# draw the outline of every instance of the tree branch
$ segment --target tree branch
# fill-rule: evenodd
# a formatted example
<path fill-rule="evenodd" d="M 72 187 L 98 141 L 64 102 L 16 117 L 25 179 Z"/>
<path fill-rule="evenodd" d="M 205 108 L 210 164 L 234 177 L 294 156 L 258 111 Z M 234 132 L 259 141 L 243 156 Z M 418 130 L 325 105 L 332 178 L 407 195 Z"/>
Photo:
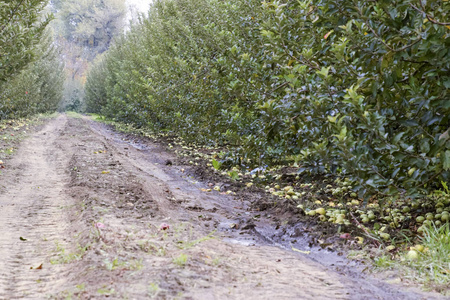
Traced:
<path fill-rule="evenodd" d="M 4 24 L 0 30 L 0 34 L 2 34 L 7 25 L 9 24 L 14 16 L 17 12 L 19 8 L 23 3 L 26 0 L 21 0 L 19 4 L 16 6 L 7 22 Z"/>
<path fill-rule="evenodd" d="M 422 9 L 420 9 L 414 5 L 410 3 L 410 6 L 419 12 L 425 15 L 428 20 L 429 21 L 435 24 L 439 25 L 446 26 L 450 25 L 450 23 L 446 22 L 440 22 L 434 19 L 428 14 L 425 12 L 425 8 L 421 0 L 419 0 L 420 5 Z"/>
<path fill-rule="evenodd" d="M 363 14 L 361 10 L 358 7 L 358 12 L 360 16 L 364 21 L 364 23 L 368 26 L 371 31 L 390 51 L 395 52 L 400 52 L 405 50 L 411 47 L 416 44 L 422 40 L 422 37 L 418 36 L 420 37 L 415 41 L 410 44 L 404 46 L 404 47 L 397 49 L 396 49 L 392 47 L 383 40 L 376 32 L 372 27 L 365 19 Z"/>

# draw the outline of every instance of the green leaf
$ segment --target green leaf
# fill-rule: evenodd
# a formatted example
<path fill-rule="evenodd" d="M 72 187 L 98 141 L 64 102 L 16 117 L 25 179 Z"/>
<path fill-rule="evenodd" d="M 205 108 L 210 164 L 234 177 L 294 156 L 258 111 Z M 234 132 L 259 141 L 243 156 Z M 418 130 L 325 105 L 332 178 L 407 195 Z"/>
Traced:
<path fill-rule="evenodd" d="M 330 66 L 326 68 L 324 67 L 322 67 L 320 71 L 316 71 L 317 74 L 321 76 L 321 77 L 325 79 L 328 78 L 329 74 L 329 69 L 330 71 L 331 66 Z"/>
<path fill-rule="evenodd" d="M 228 175 L 234 180 L 238 180 L 239 178 L 238 172 L 236 171 L 232 171 L 228 172 Z"/>
<path fill-rule="evenodd" d="M 428 140 L 422 140 L 420 144 L 420 149 L 422 153 L 428 153 L 430 150 L 430 142 L 429 144 Z"/>
<path fill-rule="evenodd" d="M 221 170 L 220 169 L 222 165 L 222 162 L 216 161 L 218 160 L 213 159 L 212 162 L 213 167 L 217 170 Z"/>
<path fill-rule="evenodd" d="M 336 122 L 338 116 L 334 116 L 334 117 L 331 116 L 327 116 L 327 117 L 329 121 L 329 122 L 333 123 L 337 123 Z"/>
<path fill-rule="evenodd" d="M 447 150 L 444 155 L 443 160 L 443 169 L 447 171 L 450 170 L 450 150 Z"/>
<path fill-rule="evenodd" d="M 394 136 L 393 143 L 398 143 L 402 137 L 406 132 L 402 132 L 398 133 L 395 137 Z"/>
<path fill-rule="evenodd" d="M 449 139 L 450 137 L 450 133 L 449 135 L 450 129 L 449 127 L 449 129 L 439 136 L 439 140 L 441 140 L 445 141 Z"/>
<path fill-rule="evenodd" d="M 393 52 L 389 52 L 389 53 L 384 56 L 383 55 L 381 66 L 381 71 L 383 71 L 391 66 L 393 60 L 394 54 Z"/>
<path fill-rule="evenodd" d="M 339 135 L 339 140 L 342 140 L 340 141 L 344 140 L 347 134 L 347 127 L 345 126 L 343 127 L 342 128 Z"/>

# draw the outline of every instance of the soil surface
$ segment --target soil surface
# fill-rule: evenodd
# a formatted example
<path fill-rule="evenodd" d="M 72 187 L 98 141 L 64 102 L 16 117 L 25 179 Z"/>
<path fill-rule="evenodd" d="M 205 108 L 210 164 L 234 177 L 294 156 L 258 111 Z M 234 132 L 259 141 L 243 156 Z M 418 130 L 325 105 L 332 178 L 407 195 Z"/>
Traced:
<path fill-rule="evenodd" d="M 287 225 L 280 229 L 282 215 L 270 216 L 255 210 L 248 199 L 227 195 L 217 191 L 205 192 L 209 184 L 189 175 L 193 168 L 173 163 L 176 159 L 160 145 L 148 141 L 137 144 L 103 124 L 97 123 L 87 118 L 70 118 L 65 115 L 60 115 L 23 141 L 13 159 L 4 162 L 6 167 L 0 177 L 0 299 L 293 299 L 440 299 L 439 295 L 426 293 L 372 278 L 361 271 L 366 267 L 351 263 L 338 253 L 309 247 L 301 224 Z"/>

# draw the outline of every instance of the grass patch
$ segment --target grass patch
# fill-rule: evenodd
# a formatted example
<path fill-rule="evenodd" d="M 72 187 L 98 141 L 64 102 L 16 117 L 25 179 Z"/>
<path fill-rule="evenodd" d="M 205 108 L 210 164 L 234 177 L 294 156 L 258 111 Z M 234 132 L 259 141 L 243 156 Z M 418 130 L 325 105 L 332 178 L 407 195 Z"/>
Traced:
<path fill-rule="evenodd" d="M 193 247 L 205 241 L 206 241 L 210 240 L 214 238 L 215 231 L 212 232 L 206 236 L 198 238 L 199 239 L 184 241 L 178 241 L 178 243 L 177 247 L 185 250 Z"/>
<path fill-rule="evenodd" d="M 64 247 L 64 246 L 57 242 L 56 243 L 57 258 L 51 258 L 50 261 L 51 264 L 64 264 L 73 262 L 79 260 L 83 257 L 86 252 L 88 247 L 86 246 L 83 247 L 78 244 L 77 249 L 75 252 L 67 252 L 67 251 Z"/>
<path fill-rule="evenodd" d="M 113 288 L 109 289 L 105 287 L 103 288 L 101 288 L 97 290 L 97 293 L 104 296 L 108 297 L 114 295 L 115 293 L 115 289 Z"/>
<path fill-rule="evenodd" d="M 409 260 L 410 267 L 414 269 L 421 281 L 422 281 L 426 284 L 431 284 L 437 287 L 438 290 L 446 289 L 447 294 L 450 295 L 450 226 L 448 223 L 441 226 L 437 226 L 433 223 L 432 225 L 424 228 L 423 236 L 421 239 L 423 248 L 422 252 L 415 250 L 410 251 L 415 251 L 419 254 L 417 260 Z"/>
<path fill-rule="evenodd" d="M 108 259 L 105 259 L 104 262 L 105 267 L 108 271 L 112 271 L 117 269 L 130 270 L 138 271 L 142 269 L 144 265 L 142 259 L 135 259 L 128 261 L 122 261 L 117 257 L 112 260 Z"/>
<path fill-rule="evenodd" d="M 31 127 L 42 124 L 45 120 L 53 118 L 57 116 L 57 113 L 53 113 L 51 114 L 40 114 L 27 118 L 14 119 L 10 119 L 0 120 L 0 159 L 6 159 L 10 157 L 15 151 L 15 147 L 25 138 L 26 138 Z"/>
<path fill-rule="evenodd" d="M 66 111 L 65 114 L 69 117 L 74 118 L 78 118 L 76 119 L 82 118 L 82 115 L 76 112 L 72 111 Z"/>
<path fill-rule="evenodd" d="M 423 284 L 425 288 L 438 291 L 447 296 L 450 296 L 450 225 L 447 223 L 438 227 L 433 222 L 431 225 L 424 227 L 423 234 L 420 238 L 420 244 L 405 249 L 392 256 L 387 255 L 380 255 L 374 259 L 374 265 L 380 269 L 398 269 L 404 278 Z"/>
<path fill-rule="evenodd" d="M 150 283 L 148 287 L 148 296 L 153 299 L 154 298 L 156 298 L 161 291 L 161 289 L 157 283 Z"/>
<path fill-rule="evenodd" d="M 187 263 L 188 259 L 188 255 L 181 253 L 181 254 L 173 259 L 173 263 L 180 267 L 184 267 Z"/>

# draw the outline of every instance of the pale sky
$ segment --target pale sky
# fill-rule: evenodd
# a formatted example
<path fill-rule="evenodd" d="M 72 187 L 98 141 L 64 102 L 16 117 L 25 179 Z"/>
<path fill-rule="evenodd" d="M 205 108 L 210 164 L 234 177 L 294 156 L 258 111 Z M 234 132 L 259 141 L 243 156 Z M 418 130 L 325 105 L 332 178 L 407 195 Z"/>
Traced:
<path fill-rule="evenodd" d="M 137 16 L 138 13 L 142 13 L 146 16 L 149 9 L 150 2 L 151 4 L 153 0 L 125 0 L 125 1 L 127 8 L 127 14 L 126 18 L 127 22 L 133 19 Z M 127 30 L 129 29 L 127 25 Z"/>
<path fill-rule="evenodd" d="M 147 12 L 149 5 L 152 1 L 153 0 L 126 0 L 127 6 L 134 6 L 141 12 Z"/>

